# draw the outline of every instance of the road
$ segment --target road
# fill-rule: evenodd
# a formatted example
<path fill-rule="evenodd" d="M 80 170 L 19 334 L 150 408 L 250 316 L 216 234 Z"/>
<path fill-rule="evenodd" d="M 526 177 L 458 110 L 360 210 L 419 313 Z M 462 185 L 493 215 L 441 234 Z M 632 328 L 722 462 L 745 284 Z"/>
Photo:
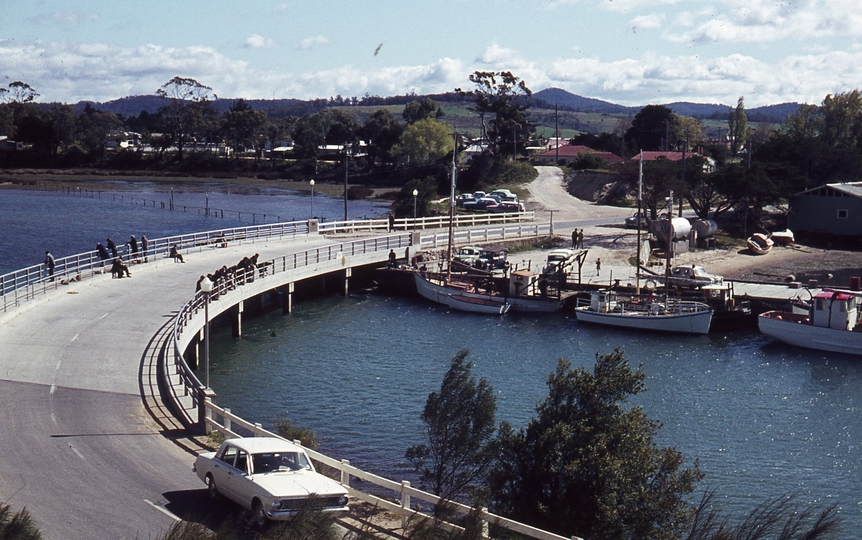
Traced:
<path fill-rule="evenodd" d="M 214 511 L 211 503 L 197 504 L 205 495 L 204 486 L 191 471 L 194 450 L 200 450 L 162 406 L 154 382 L 156 350 L 149 346 L 160 333 L 167 331 L 173 314 L 194 291 L 198 276 L 222 266 L 236 264 L 242 257 L 260 253 L 262 260 L 327 243 L 321 236 L 311 240 L 272 240 L 264 244 L 248 244 L 187 255 L 185 265 L 166 259 L 131 267 L 131 279 L 112 279 L 108 274 L 63 286 L 0 321 L 0 423 L 4 428 L 0 443 L 0 500 L 16 510 L 26 506 L 46 539 L 91 538 L 153 538 L 163 533 L 179 516 L 214 525 L 199 513 Z"/>

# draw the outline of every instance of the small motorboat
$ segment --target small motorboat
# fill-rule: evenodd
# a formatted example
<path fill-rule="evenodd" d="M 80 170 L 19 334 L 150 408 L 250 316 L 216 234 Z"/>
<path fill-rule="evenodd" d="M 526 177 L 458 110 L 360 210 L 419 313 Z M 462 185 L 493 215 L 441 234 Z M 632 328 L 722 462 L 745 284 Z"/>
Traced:
<path fill-rule="evenodd" d="M 788 245 L 794 243 L 795 240 L 793 232 L 789 229 L 782 231 L 776 231 L 771 233 L 770 237 L 774 242 L 775 244 L 782 245 Z"/>
<path fill-rule="evenodd" d="M 774 244 L 773 240 L 763 233 L 753 233 L 747 240 L 748 247 L 751 252 L 757 255 L 762 255 L 769 252 Z"/>

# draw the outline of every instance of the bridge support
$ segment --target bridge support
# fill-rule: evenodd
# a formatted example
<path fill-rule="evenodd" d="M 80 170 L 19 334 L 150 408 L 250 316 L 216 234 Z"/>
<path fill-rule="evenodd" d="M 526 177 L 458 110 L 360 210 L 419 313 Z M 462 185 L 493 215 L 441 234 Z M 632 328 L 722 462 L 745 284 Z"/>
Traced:
<path fill-rule="evenodd" d="M 292 313 L 292 296 L 295 290 L 295 283 L 291 282 L 282 287 L 282 306 L 283 314 L 288 314 Z"/>
<path fill-rule="evenodd" d="M 349 267 L 345 269 L 344 281 L 343 292 L 343 296 L 347 297 L 349 294 L 349 280 L 352 276 L 352 268 Z"/>
<path fill-rule="evenodd" d="M 197 427 L 200 432 L 207 435 L 211 430 L 206 422 L 207 414 L 207 409 L 206 405 L 208 401 L 215 404 L 216 400 L 216 393 L 210 388 L 200 388 L 198 392 L 197 406 L 198 408 L 198 425 Z"/>
<path fill-rule="evenodd" d="M 185 355 L 187 363 L 190 369 L 195 370 L 198 368 L 199 356 L 199 347 L 203 337 L 203 327 L 197 334 L 190 344 Z"/>
<path fill-rule="evenodd" d="M 233 313 L 232 322 L 232 333 L 233 337 L 242 337 L 242 314 L 244 310 L 244 301 L 241 300 L 234 308 L 232 308 Z"/>

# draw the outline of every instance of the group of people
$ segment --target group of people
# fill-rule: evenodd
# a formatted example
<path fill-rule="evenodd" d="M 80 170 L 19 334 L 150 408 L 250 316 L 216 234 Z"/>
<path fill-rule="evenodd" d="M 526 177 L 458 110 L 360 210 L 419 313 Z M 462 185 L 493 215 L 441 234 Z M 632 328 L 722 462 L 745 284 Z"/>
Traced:
<path fill-rule="evenodd" d="M 244 257 L 235 265 L 229 267 L 225 265 L 214 272 L 206 275 L 201 275 L 196 285 L 196 290 L 201 290 L 201 284 L 205 277 L 210 279 L 213 284 L 213 291 L 224 290 L 232 290 L 238 285 L 242 285 L 248 282 L 252 282 L 255 276 L 255 272 L 258 267 L 259 254 L 255 253 L 252 257 Z M 221 282 L 223 286 L 218 286 Z"/>
<path fill-rule="evenodd" d="M 584 249 L 584 230 L 582 229 L 578 230 L 577 228 L 572 231 L 572 249 Z"/>
<path fill-rule="evenodd" d="M 110 237 L 107 237 L 105 244 L 97 241 L 96 250 L 104 266 L 108 260 L 112 260 L 111 267 L 111 273 L 113 277 L 131 277 L 128 265 L 124 262 L 117 245 Z M 142 235 L 140 244 L 133 234 L 125 245 L 126 249 L 131 261 L 136 262 L 141 262 L 141 258 L 139 255 L 139 249 L 142 253 L 143 262 L 147 262 L 150 251 L 149 241 L 145 235 Z"/>

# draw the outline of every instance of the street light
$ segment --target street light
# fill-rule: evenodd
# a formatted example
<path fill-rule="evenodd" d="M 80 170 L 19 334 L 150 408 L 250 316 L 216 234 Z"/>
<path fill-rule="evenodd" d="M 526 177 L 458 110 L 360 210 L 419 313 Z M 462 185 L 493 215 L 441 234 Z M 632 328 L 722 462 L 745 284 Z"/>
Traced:
<path fill-rule="evenodd" d="M 211 293 L 213 289 L 213 282 L 208 277 L 204 277 L 200 284 L 201 290 L 205 296 L 205 318 L 204 341 L 205 374 L 205 388 L 210 389 L 209 372 L 209 342 L 210 326 L 208 309 Z"/>
<path fill-rule="evenodd" d="M 313 207 L 314 199 L 314 190 L 315 180 L 311 179 L 309 183 L 310 183 L 311 191 L 311 216 L 310 216 L 313 220 L 314 216 L 314 211 Z"/>
<path fill-rule="evenodd" d="M 418 190 L 414 189 L 412 193 L 414 200 L 413 224 L 413 228 L 414 232 L 416 230 L 417 210 L 417 204 Z"/>

